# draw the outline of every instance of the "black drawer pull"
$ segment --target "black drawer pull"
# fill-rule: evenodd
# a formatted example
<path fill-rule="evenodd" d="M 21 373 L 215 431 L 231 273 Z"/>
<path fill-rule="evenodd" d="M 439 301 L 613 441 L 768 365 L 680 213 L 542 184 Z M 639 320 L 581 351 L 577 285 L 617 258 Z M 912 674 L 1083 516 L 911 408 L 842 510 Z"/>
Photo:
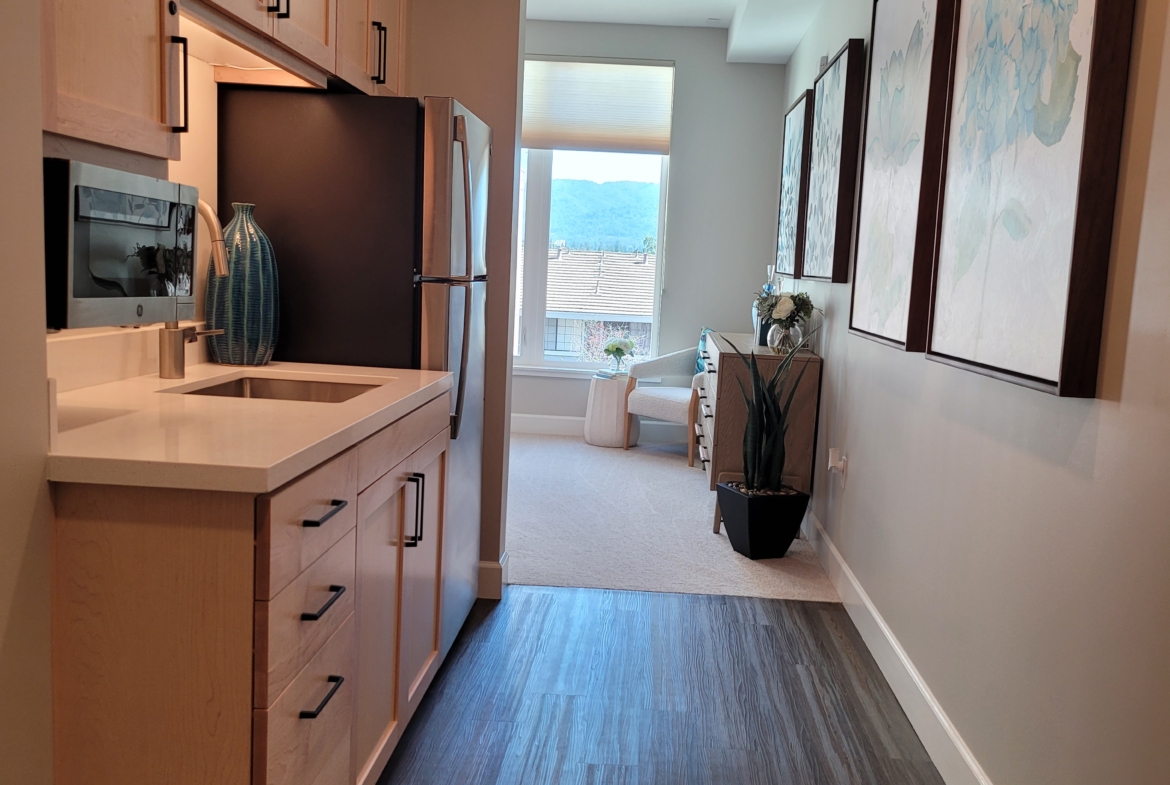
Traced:
<path fill-rule="evenodd" d="M 303 612 L 300 617 L 302 621 L 316 621 L 320 619 L 346 590 L 346 587 L 342 585 L 329 585 L 329 591 L 334 592 L 329 600 L 315 613 Z"/>
<path fill-rule="evenodd" d="M 301 710 L 298 716 L 302 719 L 316 719 L 325 708 L 344 681 L 343 677 L 339 675 L 329 675 L 327 681 L 334 685 L 317 707 L 313 710 Z"/>
<path fill-rule="evenodd" d="M 318 519 L 304 519 L 303 526 L 307 528 L 315 528 L 321 526 L 347 506 L 348 502 L 345 500 L 339 500 L 335 499 L 330 502 L 332 508 L 324 515 Z"/>

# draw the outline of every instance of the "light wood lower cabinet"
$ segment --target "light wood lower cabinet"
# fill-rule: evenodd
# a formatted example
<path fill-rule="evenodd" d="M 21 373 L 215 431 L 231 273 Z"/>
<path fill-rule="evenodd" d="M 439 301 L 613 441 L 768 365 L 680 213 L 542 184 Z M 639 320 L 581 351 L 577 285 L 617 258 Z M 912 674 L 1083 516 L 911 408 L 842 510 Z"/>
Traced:
<path fill-rule="evenodd" d="M 358 680 L 361 685 L 355 705 L 353 751 L 354 767 L 357 783 L 376 779 L 389 756 L 381 751 L 393 746 L 400 734 L 397 692 L 397 671 L 402 543 L 406 505 L 406 473 L 396 466 L 359 496 L 357 592 L 359 597 L 358 632 L 359 665 Z"/>
<path fill-rule="evenodd" d="M 445 427 L 441 433 L 393 468 L 358 496 L 358 591 L 359 689 L 354 718 L 354 768 L 358 785 L 375 782 L 440 665 L 439 646 L 441 587 L 441 561 L 449 429 Z"/>
<path fill-rule="evenodd" d="M 42 0 L 42 95 L 44 130 L 162 158 L 179 159 L 181 138 L 175 129 L 185 124 L 182 102 L 182 46 L 171 38 L 179 34 L 178 5 L 165 0 Z"/>
<path fill-rule="evenodd" d="M 409 722 L 438 668 L 440 642 L 441 564 L 446 473 L 445 466 L 450 432 L 445 431 L 412 456 L 410 480 L 414 486 L 413 495 L 419 505 L 406 516 L 407 523 L 418 521 L 412 547 L 404 548 L 402 591 L 402 634 L 399 665 L 399 698 L 403 720 Z M 411 532 L 406 532 L 406 542 L 412 542 Z"/>
<path fill-rule="evenodd" d="M 355 650 L 353 614 L 341 626 L 310 661 L 270 708 L 254 710 L 253 757 L 253 785 L 346 785 L 349 779 L 349 753 L 355 679 Z"/>
<path fill-rule="evenodd" d="M 441 664 L 442 596 L 450 397 L 446 393 L 275 492 L 266 495 L 73 484 L 54 484 L 52 608 L 55 784 L 122 785 L 141 782 L 174 785 L 373 785 Z M 370 481 L 359 481 L 364 466 Z"/>

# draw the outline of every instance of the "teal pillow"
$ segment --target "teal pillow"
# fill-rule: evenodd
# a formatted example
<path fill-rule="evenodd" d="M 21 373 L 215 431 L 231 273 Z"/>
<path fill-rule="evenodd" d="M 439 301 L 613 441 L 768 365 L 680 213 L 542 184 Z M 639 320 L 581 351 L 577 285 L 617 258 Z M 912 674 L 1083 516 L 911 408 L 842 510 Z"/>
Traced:
<path fill-rule="evenodd" d="M 703 327 L 699 338 L 695 372 L 697 374 L 705 372 L 706 366 L 703 356 L 706 346 L 707 335 L 713 331 L 709 328 Z"/>

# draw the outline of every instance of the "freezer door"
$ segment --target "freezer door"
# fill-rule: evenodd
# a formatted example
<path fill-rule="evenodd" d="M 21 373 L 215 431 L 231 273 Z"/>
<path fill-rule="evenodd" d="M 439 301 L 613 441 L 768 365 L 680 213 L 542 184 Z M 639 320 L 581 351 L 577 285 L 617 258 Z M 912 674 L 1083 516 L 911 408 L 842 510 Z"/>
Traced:
<path fill-rule="evenodd" d="M 443 542 L 442 649 L 444 653 L 450 648 L 478 593 L 478 584 L 484 408 L 486 280 L 469 283 L 421 282 L 423 322 L 423 368 L 456 373 L 452 418 L 452 440 L 449 447 L 447 492 Z"/>
<path fill-rule="evenodd" d="M 440 278 L 453 277 L 466 278 L 486 275 L 486 236 L 489 176 L 492 133 L 488 126 L 451 98 L 426 97 L 424 101 L 424 175 L 422 276 Z"/>

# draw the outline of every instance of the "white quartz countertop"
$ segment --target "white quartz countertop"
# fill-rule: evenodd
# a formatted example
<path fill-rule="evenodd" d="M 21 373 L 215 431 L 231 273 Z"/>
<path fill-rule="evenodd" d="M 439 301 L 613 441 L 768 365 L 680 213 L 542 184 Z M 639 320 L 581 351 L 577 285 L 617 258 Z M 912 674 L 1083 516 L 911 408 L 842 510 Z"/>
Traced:
<path fill-rule="evenodd" d="M 452 388 L 452 375 L 446 372 L 285 363 L 274 363 L 260 368 L 203 364 L 188 366 L 185 380 L 163 380 L 154 374 L 61 393 L 57 399 L 58 437 L 48 460 L 49 481 L 264 493 L 271 492 Z M 225 397 L 180 393 L 247 376 L 380 385 L 347 401 L 336 403 Z"/>

